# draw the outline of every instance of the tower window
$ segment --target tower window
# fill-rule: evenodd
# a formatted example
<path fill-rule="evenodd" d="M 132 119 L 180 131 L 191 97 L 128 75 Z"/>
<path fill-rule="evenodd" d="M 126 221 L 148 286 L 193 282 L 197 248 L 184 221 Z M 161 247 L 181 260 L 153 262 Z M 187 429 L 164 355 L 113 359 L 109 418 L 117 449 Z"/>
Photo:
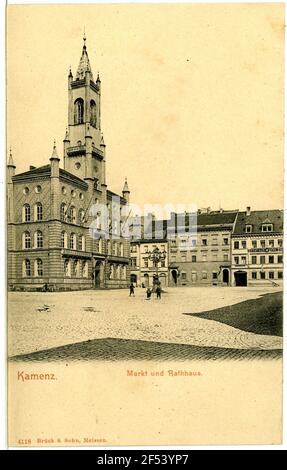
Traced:
<path fill-rule="evenodd" d="M 94 100 L 91 100 L 90 103 L 90 124 L 94 127 L 96 128 L 97 126 L 97 121 L 96 108 L 96 104 Z"/>
<path fill-rule="evenodd" d="M 37 203 L 35 207 L 35 220 L 38 221 L 42 221 L 43 219 L 43 208 L 41 203 Z"/>
<path fill-rule="evenodd" d="M 67 207 L 65 203 L 62 203 L 61 206 L 60 213 L 61 221 L 65 221 L 66 219 L 66 213 Z"/>
<path fill-rule="evenodd" d="M 81 251 L 85 251 L 85 237 L 82 235 L 80 235 L 78 239 L 78 249 Z"/>
<path fill-rule="evenodd" d="M 78 98 L 74 103 L 74 124 L 83 124 L 84 120 L 84 102 L 82 98 Z"/>
<path fill-rule="evenodd" d="M 76 236 L 73 232 L 70 237 L 70 249 L 75 250 L 76 248 Z"/>
<path fill-rule="evenodd" d="M 25 204 L 23 207 L 23 222 L 30 222 L 31 218 L 31 211 L 30 206 L 29 204 Z"/>
<path fill-rule="evenodd" d="M 38 277 L 42 277 L 43 275 L 43 263 L 41 259 L 37 259 L 36 261 L 35 259 L 35 270 L 34 268 L 35 276 Z"/>
<path fill-rule="evenodd" d="M 76 224 L 76 210 L 74 206 L 73 205 L 70 209 L 69 217 L 69 221 L 74 224 L 75 222 Z"/>
<path fill-rule="evenodd" d="M 43 248 L 43 235 L 41 231 L 36 231 L 35 234 L 35 247 L 38 248 Z"/>
<path fill-rule="evenodd" d="M 84 223 L 85 219 L 85 211 L 82 209 L 80 209 L 78 213 L 78 224 L 80 225 Z"/>
<path fill-rule="evenodd" d="M 31 275 L 31 263 L 29 259 L 25 259 L 27 260 L 24 260 L 23 265 L 23 276 L 26 277 L 30 277 Z"/>
<path fill-rule="evenodd" d="M 68 239 L 67 234 L 64 230 L 61 234 L 61 247 L 63 248 L 67 248 L 68 243 Z"/>
<path fill-rule="evenodd" d="M 26 249 L 30 249 L 31 247 L 31 236 L 29 232 L 27 231 L 28 232 L 24 232 L 23 237 L 23 248 Z"/>

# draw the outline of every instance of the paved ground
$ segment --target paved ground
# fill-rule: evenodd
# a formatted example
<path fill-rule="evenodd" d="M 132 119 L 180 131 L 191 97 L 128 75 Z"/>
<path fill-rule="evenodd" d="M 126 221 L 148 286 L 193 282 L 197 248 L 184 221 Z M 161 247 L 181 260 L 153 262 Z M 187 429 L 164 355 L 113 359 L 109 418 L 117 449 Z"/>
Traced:
<path fill-rule="evenodd" d="M 9 337 L 8 352 L 9 356 L 25 354 L 91 340 L 109 338 L 193 346 L 249 350 L 277 350 L 282 348 L 282 338 L 275 336 L 267 336 L 246 332 L 217 321 L 185 315 L 187 313 L 196 313 L 236 304 L 245 300 L 258 298 L 264 294 L 279 291 L 279 288 L 203 288 L 169 288 L 160 301 L 153 296 L 150 301 L 146 300 L 144 290 L 137 288 L 135 297 L 129 297 L 127 290 L 93 291 L 62 293 L 27 293 L 13 292 L 9 293 L 9 313 L 8 317 Z"/>

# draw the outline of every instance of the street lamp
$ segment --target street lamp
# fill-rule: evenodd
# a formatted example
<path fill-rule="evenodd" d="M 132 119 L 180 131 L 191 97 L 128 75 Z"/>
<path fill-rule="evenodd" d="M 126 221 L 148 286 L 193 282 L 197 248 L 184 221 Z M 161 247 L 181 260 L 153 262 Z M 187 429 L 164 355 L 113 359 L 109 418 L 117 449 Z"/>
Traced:
<path fill-rule="evenodd" d="M 158 264 L 166 259 L 166 250 L 160 251 L 158 247 L 157 247 L 152 250 L 153 251 L 148 251 L 148 259 L 150 259 L 153 263 L 156 273 L 154 277 L 154 283 L 153 281 L 154 286 L 159 283 L 158 270 Z"/>

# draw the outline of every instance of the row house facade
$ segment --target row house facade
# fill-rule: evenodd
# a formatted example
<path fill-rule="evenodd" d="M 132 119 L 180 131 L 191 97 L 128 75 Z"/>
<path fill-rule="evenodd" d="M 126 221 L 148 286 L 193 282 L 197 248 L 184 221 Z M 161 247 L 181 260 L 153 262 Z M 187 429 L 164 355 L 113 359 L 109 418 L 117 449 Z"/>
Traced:
<path fill-rule="evenodd" d="M 140 225 L 140 230 L 142 237 L 138 239 L 131 241 L 130 250 L 131 248 L 131 282 L 138 287 L 152 287 L 156 284 L 160 284 L 163 288 L 169 285 L 169 281 L 168 279 L 169 273 L 168 267 L 169 263 L 168 254 L 169 256 L 166 226 L 166 221 L 161 221 L 151 220 L 145 234 L 144 233 L 144 217 L 142 217 Z"/>
<path fill-rule="evenodd" d="M 231 273 L 231 238 L 237 214 L 237 211 L 210 211 L 210 209 L 198 211 L 196 221 L 196 231 L 190 235 L 179 229 L 175 237 L 169 237 L 169 286 L 221 285 L 226 286 L 230 285 Z M 186 229 L 188 226 L 188 219 L 186 219 Z"/>
<path fill-rule="evenodd" d="M 236 210 L 224 211 L 226 210 L 211 211 L 210 208 L 198 210 L 194 223 L 195 231 L 188 232 L 190 222 L 187 214 L 172 214 L 170 220 L 153 222 L 153 228 L 151 237 L 131 242 L 131 280 L 135 285 L 150 286 L 154 279 L 160 280 L 162 286 L 243 286 L 280 285 L 283 281 L 283 211 L 279 210 L 259 211 L 252 211 L 249 206 L 244 212 Z M 156 269 L 154 264 L 152 254 L 155 250 L 163 255 L 164 261 L 159 262 Z M 160 238 L 156 225 L 165 227 Z"/>
<path fill-rule="evenodd" d="M 25 172 L 16 175 L 16 168 L 10 151 L 7 168 L 8 254 L 8 288 L 14 290 L 34 290 L 44 288 L 51 290 L 63 290 L 101 288 L 116 288 L 127 287 L 130 281 L 130 251 L 129 240 L 122 238 L 110 228 L 103 234 L 100 214 L 96 208 L 103 204 L 108 210 L 111 218 L 115 203 L 121 209 L 128 204 L 130 192 L 126 181 L 121 196 L 109 191 L 106 182 L 106 149 L 101 128 L 101 82 L 99 76 L 94 80 L 84 39 L 84 43 L 79 65 L 74 78 L 70 69 L 68 80 L 68 125 L 64 141 L 64 168 L 60 168 L 60 162 L 55 143 L 49 164 L 39 167 L 32 167 Z"/>
<path fill-rule="evenodd" d="M 279 285 L 283 283 L 283 211 L 279 210 L 252 211 L 248 206 L 245 212 L 239 212 L 237 218 L 233 235 L 232 236 L 232 286 Z"/>

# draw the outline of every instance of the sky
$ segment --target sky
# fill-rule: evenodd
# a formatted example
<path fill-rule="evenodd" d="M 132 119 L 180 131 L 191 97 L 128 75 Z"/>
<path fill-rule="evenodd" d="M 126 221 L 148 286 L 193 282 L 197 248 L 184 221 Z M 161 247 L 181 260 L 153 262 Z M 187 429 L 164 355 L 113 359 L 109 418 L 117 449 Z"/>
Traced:
<path fill-rule="evenodd" d="M 201 207 L 232 209 L 270 209 L 283 207 L 283 112 L 284 4 L 252 4 L 116 5 L 16 5 L 8 6 L 7 37 L 7 147 L 11 146 L 17 173 L 24 171 L 31 165 L 40 166 L 49 163 L 55 138 L 62 165 L 63 140 L 67 123 L 68 98 L 67 79 L 70 64 L 75 75 L 82 49 L 84 26 L 87 38 L 87 48 L 94 77 L 99 70 L 102 83 L 102 128 L 107 148 L 107 180 L 109 189 L 120 193 L 127 176 L 131 194 L 131 202 L 138 204 L 194 204 Z"/>

